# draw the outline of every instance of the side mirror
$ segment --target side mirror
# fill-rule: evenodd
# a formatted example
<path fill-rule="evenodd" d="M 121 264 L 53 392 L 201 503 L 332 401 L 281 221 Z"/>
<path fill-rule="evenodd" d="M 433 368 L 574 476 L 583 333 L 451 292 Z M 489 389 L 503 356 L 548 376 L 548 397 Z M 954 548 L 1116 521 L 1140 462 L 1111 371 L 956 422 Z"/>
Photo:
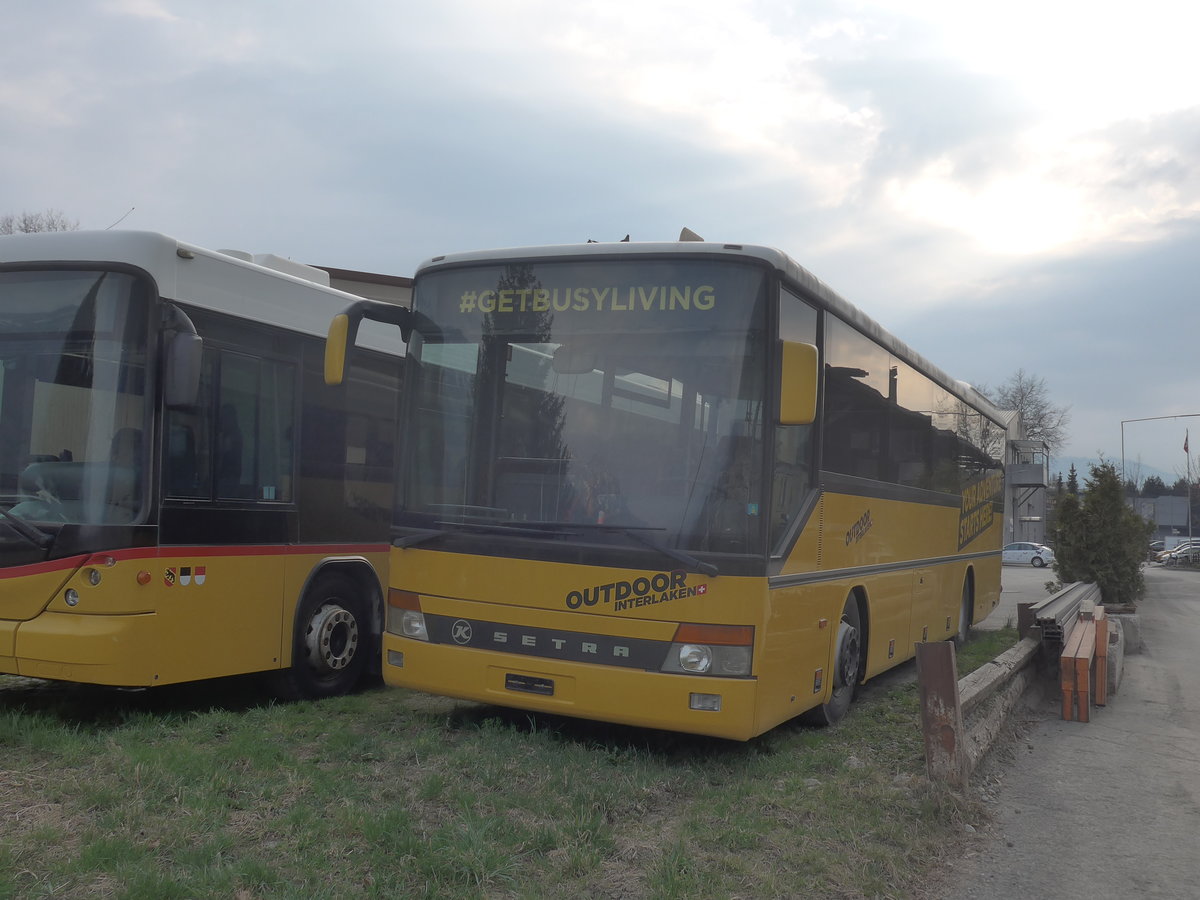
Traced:
<path fill-rule="evenodd" d="M 402 341 L 408 343 L 413 329 L 413 315 L 407 307 L 370 300 L 363 300 L 354 303 L 333 318 L 329 327 L 324 356 L 324 378 L 327 385 L 339 385 L 344 381 L 346 359 L 357 335 L 359 325 L 364 318 L 383 323 L 396 325 L 400 329 Z"/>
<path fill-rule="evenodd" d="M 815 422 L 818 387 L 819 366 L 818 351 L 814 345 L 788 341 L 780 341 L 781 367 L 779 425 L 806 425 Z"/>
<path fill-rule="evenodd" d="M 174 334 L 167 345 L 164 372 L 164 401 L 167 408 L 172 409 L 190 407 L 196 404 L 200 383 L 203 352 L 203 339 L 193 331 L 189 332 L 182 331 Z"/>

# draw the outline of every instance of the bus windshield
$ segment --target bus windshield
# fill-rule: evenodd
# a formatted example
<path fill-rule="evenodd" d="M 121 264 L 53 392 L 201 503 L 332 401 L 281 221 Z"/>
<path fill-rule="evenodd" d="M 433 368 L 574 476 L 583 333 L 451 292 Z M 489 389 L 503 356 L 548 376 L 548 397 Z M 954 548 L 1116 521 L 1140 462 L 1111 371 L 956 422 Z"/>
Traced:
<path fill-rule="evenodd" d="M 135 521 L 142 513 L 147 449 L 145 445 L 147 324 L 150 290 L 147 282 L 127 273 L 93 270 L 68 269 L 0 271 L 0 507 L 17 520 L 41 523 L 126 523 Z"/>
<path fill-rule="evenodd" d="M 432 527 L 471 526 L 509 535 L 553 534 L 556 541 L 595 540 L 598 534 L 620 532 L 681 553 L 764 554 L 763 417 L 766 376 L 766 273 L 752 264 L 676 258 L 669 261 L 545 262 L 437 270 L 417 279 L 414 298 L 417 328 L 409 348 L 411 389 L 406 437 L 410 453 L 400 489 L 399 525 Z"/>

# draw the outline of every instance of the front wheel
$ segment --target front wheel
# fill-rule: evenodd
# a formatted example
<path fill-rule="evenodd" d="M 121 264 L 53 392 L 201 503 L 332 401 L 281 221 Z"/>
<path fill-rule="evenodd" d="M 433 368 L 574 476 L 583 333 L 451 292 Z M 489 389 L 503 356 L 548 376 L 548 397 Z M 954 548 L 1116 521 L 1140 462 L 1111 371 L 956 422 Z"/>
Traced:
<path fill-rule="evenodd" d="M 1046 566 L 1045 560 L 1040 557 L 1032 557 L 1032 565 L 1036 568 L 1042 568 Z"/>
<path fill-rule="evenodd" d="M 834 662 L 834 686 L 829 700 L 804 714 L 803 719 L 806 723 L 824 726 L 835 724 L 844 717 L 849 707 L 862 674 L 864 657 L 863 638 L 860 613 L 855 597 L 851 595 L 846 601 L 839 624 Z"/>
<path fill-rule="evenodd" d="M 314 699 L 347 694 L 358 684 L 366 667 L 368 650 L 372 643 L 366 604 L 362 599 L 360 590 L 353 580 L 339 573 L 330 573 L 318 577 L 303 596 L 297 612 L 292 651 L 292 665 L 279 673 L 279 694 L 294 699 Z"/>

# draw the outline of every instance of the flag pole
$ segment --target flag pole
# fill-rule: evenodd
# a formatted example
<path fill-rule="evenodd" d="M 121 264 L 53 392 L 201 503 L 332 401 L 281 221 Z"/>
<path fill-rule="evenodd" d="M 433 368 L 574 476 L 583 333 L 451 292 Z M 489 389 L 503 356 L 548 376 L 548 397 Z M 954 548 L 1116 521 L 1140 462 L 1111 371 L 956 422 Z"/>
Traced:
<path fill-rule="evenodd" d="M 1189 546 L 1191 544 L 1192 536 L 1192 478 L 1190 468 L 1190 456 L 1188 436 L 1189 436 L 1188 430 L 1185 430 L 1185 439 L 1183 447 L 1185 454 L 1187 478 L 1187 509 Z"/>

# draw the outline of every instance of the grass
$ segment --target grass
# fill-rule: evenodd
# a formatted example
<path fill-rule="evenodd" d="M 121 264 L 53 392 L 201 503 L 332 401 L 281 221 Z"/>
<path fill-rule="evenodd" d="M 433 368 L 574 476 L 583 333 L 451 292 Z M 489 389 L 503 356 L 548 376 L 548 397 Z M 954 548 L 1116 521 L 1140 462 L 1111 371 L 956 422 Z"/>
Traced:
<path fill-rule="evenodd" d="M 187 688 L 132 693 L 0 678 L 0 897 L 252 898 L 433 897 L 902 897 L 961 840 L 962 824 L 980 816 L 970 800 L 934 789 L 926 783 L 915 684 L 900 678 L 865 687 L 845 721 L 830 730 L 786 725 L 745 744 L 533 715 L 386 689 L 315 703 L 274 704 L 243 679 Z M 1010 631 L 978 634 L 959 654 L 960 663 L 990 659 L 1016 639 Z"/>

